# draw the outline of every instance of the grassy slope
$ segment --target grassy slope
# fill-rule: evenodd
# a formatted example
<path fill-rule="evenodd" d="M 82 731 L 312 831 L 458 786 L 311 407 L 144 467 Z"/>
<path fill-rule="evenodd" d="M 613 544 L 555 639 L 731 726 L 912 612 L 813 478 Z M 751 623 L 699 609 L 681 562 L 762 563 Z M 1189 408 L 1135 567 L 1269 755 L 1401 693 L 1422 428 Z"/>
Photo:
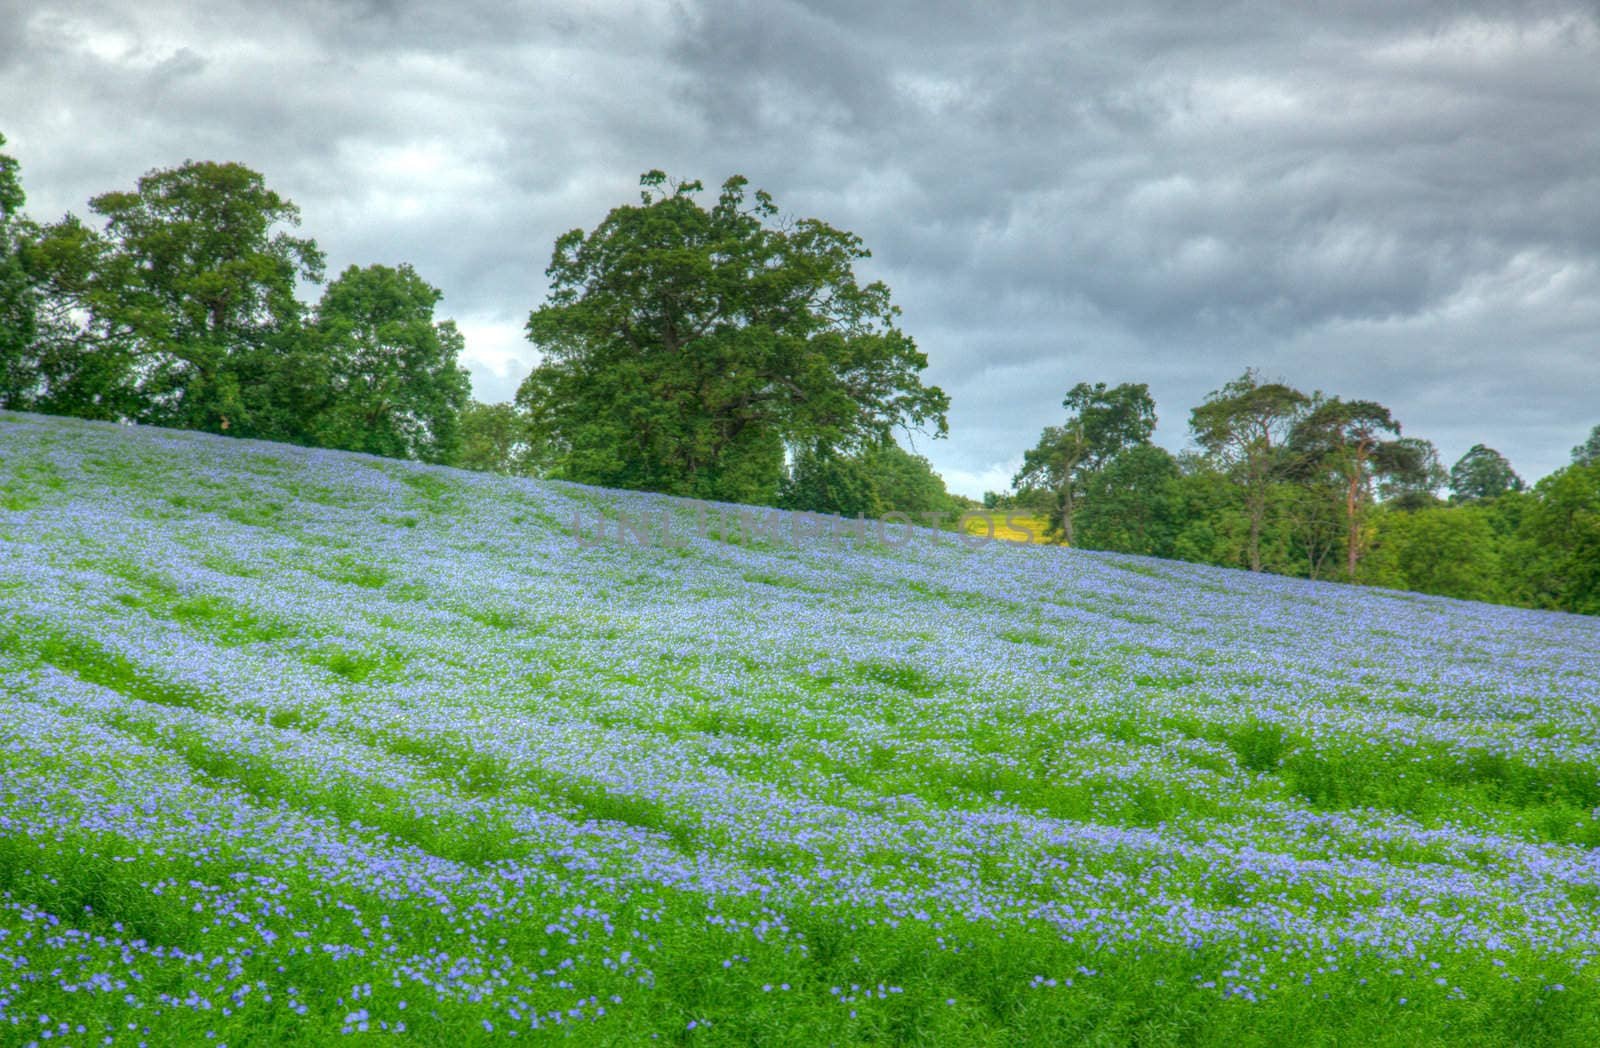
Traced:
<path fill-rule="evenodd" d="M 899 544 L 694 540 L 669 549 L 575 540 L 573 516 L 675 512 L 675 536 L 694 528 L 689 512 L 661 498 L 493 478 L 358 456 L 0 413 L 0 1042 L 67 1033 L 69 1043 L 278 1043 L 398 1027 L 425 1043 L 501 1042 L 514 1032 L 617 1044 L 1031 1043 L 1592 1043 L 1600 1006 L 1591 960 L 1600 946 L 1600 621 L 1124 557 L 919 534 Z"/>

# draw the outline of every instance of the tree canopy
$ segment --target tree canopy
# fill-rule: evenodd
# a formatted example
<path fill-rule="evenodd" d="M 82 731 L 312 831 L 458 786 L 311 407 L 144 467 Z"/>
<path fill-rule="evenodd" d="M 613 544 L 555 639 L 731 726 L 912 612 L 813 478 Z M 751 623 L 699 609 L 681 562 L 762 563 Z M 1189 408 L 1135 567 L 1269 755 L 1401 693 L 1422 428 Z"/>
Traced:
<path fill-rule="evenodd" d="M 925 457 L 908 451 L 892 440 L 886 440 L 855 452 L 844 452 L 825 445 L 799 449 L 787 471 L 778 502 L 781 508 L 875 518 L 890 512 L 909 514 L 919 523 L 925 522 L 920 515 L 933 513 L 949 515 L 962 508 Z"/>
<path fill-rule="evenodd" d="M 1572 463 L 1576 465 L 1590 465 L 1600 462 L 1600 424 L 1596 424 L 1591 430 L 1584 442 L 1574 447 L 1571 452 Z"/>
<path fill-rule="evenodd" d="M 36 298 L 32 282 L 24 267 L 23 250 L 27 239 L 26 220 L 22 212 L 25 200 L 17 162 L 8 155 L 0 152 L 0 406 L 23 406 L 35 379 L 26 365 L 29 349 L 35 338 Z M 0 133 L 0 147 L 5 146 L 6 138 Z"/>
<path fill-rule="evenodd" d="M 1255 371 L 1247 369 L 1243 375 L 1208 395 L 1205 402 L 1191 411 L 1190 428 L 1198 444 L 1241 485 L 1245 495 L 1249 527 L 1247 552 L 1251 571 L 1262 571 L 1261 542 L 1270 485 L 1284 467 L 1283 444 L 1311 401 L 1306 395 L 1280 382 L 1262 383 Z"/>
<path fill-rule="evenodd" d="M 859 238 L 814 218 L 777 223 L 778 208 L 765 192 L 746 193 L 747 179 L 734 175 L 709 209 L 697 202 L 700 182 L 670 183 L 661 171 L 642 175 L 640 204 L 615 208 L 592 232 L 575 229 L 558 239 L 549 269 L 549 298 L 531 314 L 526 330 L 542 359 L 519 389 L 518 401 L 556 457 L 558 475 L 571 480 L 710 498 L 770 503 L 782 480 L 786 449 L 811 445 L 851 450 L 885 440 L 896 426 L 932 426 L 943 436 L 948 397 L 919 379 L 927 359 L 895 322 L 899 312 L 882 282 L 859 283 L 853 267 L 869 255 Z"/>
<path fill-rule="evenodd" d="M 547 464 L 543 461 L 542 448 L 534 442 L 525 414 L 510 403 L 487 404 L 473 400 L 464 407 L 460 416 L 460 449 L 454 464 L 463 468 L 512 476 L 538 476 L 547 471 Z"/>
<path fill-rule="evenodd" d="M 1523 481 L 1499 452 L 1480 443 L 1472 446 L 1450 469 L 1448 482 L 1454 501 L 1485 501 L 1494 499 L 1509 492 L 1523 490 Z"/>
<path fill-rule="evenodd" d="M 303 443 L 440 462 L 454 460 L 470 386 L 458 360 L 464 342 L 452 322 L 433 319 L 441 294 L 408 265 L 350 267 L 328 287 L 313 314 L 298 297 L 303 283 L 321 282 L 324 257 L 314 241 L 288 232 L 299 223 L 299 208 L 266 185 L 262 175 L 237 163 L 190 162 L 143 176 L 134 190 L 101 194 L 89 202 L 105 226 L 98 230 L 71 215 L 43 228 L 15 224 L 10 211 L 21 199 L 11 166 L 0 164 L 0 308 L 6 308 L 18 257 L 30 323 L 5 323 L 7 350 L 0 376 L 0 403 L 14 407 Z"/>
<path fill-rule="evenodd" d="M 464 342 L 453 321 L 435 321 L 434 312 L 442 293 L 422 279 L 408 263 L 395 268 L 381 265 L 349 267 L 327 287 L 316 310 L 315 332 L 318 366 L 326 373 L 326 400 L 314 423 L 319 445 L 433 462 L 453 462 L 460 445 L 459 416 L 470 400 L 470 375 L 457 363 Z"/>
<path fill-rule="evenodd" d="M 1125 383 L 1110 388 L 1104 383 L 1079 383 L 1069 390 L 1062 403 L 1069 413 L 1064 425 L 1045 427 L 1037 445 L 1025 453 L 1023 466 L 1012 482 L 1020 490 L 1050 492 L 1052 500 L 1047 519 L 1050 533 L 1073 545 L 1076 507 L 1085 487 L 1113 456 L 1123 449 L 1149 443 L 1156 424 L 1155 405 L 1146 384 Z"/>
<path fill-rule="evenodd" d="M 1379 478 L 1400 478 L 1426 468 L 1419 447 L 1398 440 L 1401 428 L 1387 407 L 1372 401 L 1333 398 L 1322 399 L 1297 423 L 1292 439 L 1303 470 L 1311 477 L 1321 476 L 1332 482 L 1345 509 L 1347 576 L 1353 581 L 1364 546 L 1362 527 L 1363 516 L 1374 495 L 1374 486 Z"/>
<path fill-rule="evenodd" d="M 90 209 L 107 221 L 99 232 L 70 216 L 42 231 L 34 267 L 57 307 L 52 337 L 40 345 L 35 361 L 43 403 L 52 409 L 114 417 L 124 415 L 157 424 L 244 435 L 281 436 L 283 426 L 265 410 L 279 357 L 293 350 L 303 307 L 296 296 L 298 280 L 320 281 L 324 258 L 314 242 L 278 228 L 299 223 L 298 208 L 265 186 L 261 175 L 239 164 L 190 161 L 175 169 L 154 171 L 140 178 L 135 190 L 105 193 L 90 200 Z M 81 315 L 81 327 L 66 319 Z"/>

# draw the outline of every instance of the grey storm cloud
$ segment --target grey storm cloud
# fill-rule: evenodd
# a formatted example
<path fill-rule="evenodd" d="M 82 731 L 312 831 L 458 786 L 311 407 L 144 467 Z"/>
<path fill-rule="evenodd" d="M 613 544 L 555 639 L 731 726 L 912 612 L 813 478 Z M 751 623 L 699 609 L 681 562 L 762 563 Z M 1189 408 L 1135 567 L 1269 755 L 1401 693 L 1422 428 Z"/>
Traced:
<path fill-rule="evenodd" d="M 1187 409 L 1249 365 L 1309 388 L 1382 400 L 1450 460 L 1480 440 L 1500 448 L 1526 476 L 1549 472 L 1600 417 L 1600 11 L 1589 3 L 1101 4 L 573 2 L 562 4 L 0 4 L 0 126 L 20 162 L 35 217 L 83 211 L 89 197 L 186 158 L 241 160 L 297 202 L 335 270 L 352 263 L 408 261 L 446 293 L 445 308 L 463 324 L 479 397 L 505 399 L 534 360 L 520 327 L 545 290 L 543 271 L 556 236 L 634 198 L 636 175 L 652 167 L 714 185 L 736 171 L 773 193 L 784 212 L 821 218 L 860 234 L 874 253 L 865 271 L 887 281 L 953 405 L 949 441 L 915 440 L 959 491 L 1001 487 L 1074 381 L 1148 381 L 1160 404 L 1162 442 L 1183 447 Z"/>

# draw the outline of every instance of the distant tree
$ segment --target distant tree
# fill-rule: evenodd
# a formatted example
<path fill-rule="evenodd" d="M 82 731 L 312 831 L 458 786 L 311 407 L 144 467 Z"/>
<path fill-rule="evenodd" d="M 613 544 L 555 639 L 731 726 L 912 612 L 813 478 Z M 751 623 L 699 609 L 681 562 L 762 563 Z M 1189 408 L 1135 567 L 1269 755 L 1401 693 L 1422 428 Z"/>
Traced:
<path fill-rule="evenodd" d="M 921 524 L 925 513 L 953 514 L 960 509 L 957 499 L 949 493 L 943 480 L 925 457 L 907 450 L 892 439 L 869 447 L 860 457 L 872 482 L 884 511 L 896 511 L 910 515 Z"/>
<path fill-rule="evenodd" d="M 847 517 L 877 518 L 885 509 L 872 474 L 859 455 L 847 453 L 826 445 L 813 445 L 796 450 L 780 488 L 778 505 L 786 509 L 835 514 Z"/>
<path fill-rule="evenodd" d="M 1240 568 L 1248 567 L 1248 521 L 1244 505 L 1244 490 L 1204 456 L 1193 452 L 1186 452 L 1178 456 L 1177 519 L 1173 542 L 1173 556 L 1183 560 Z"/>
<path fill-rule="evenodd" d="M 1600 614 L 1600 462 L 1567 466 L 1540 480 L 1533 490 L 1534 498 L 1523 507 L 1518 531 L 1521 596 L 1535 607 L 1553 608 L 1588 614 Z"/>
<path fill-rule="evenodd" d="M 1364 513 L 1373 500 L 1375 482 L 1382 477 L 1394 478 L 1416 473 L 1423 467 L 1416 445 L 1399 442 L 1400 426 L 1386 407 L 1371 401 L 1349 401 L 1333 398 L 1320 401 L 1297 424 L 1291 439 L 1303 475 L 1314 487 L 1319 479 L 1333 483 L 1344 509 L 1346 568 L 1347 577 L 1354 581 L 1364 544 L 1362 528 Z"/>
<path fill-rule="evenodd" d="M 511 476 L 543 476 L 548 467 L 540 447 L 534 442 L 528 420 L 512 403 L 487 404 L 470 400 L 460 415 L 460 447 L 454 464 L 462 468 Z"/>
<path fill-rule="evenodd" d="M 784 508 L 874 518 L 891 511 L 909 514 L 919 524 L 925 523 L 922 514 L 937 513 L 953 517 L 962 508 L 925 457 L 909 452 L 894 441 L 885 441 L 853 454 L 826 447 L 805 448 L 795 455 L 780 494 L 779 505 Z"/>
<path fill-rule="evenodd" d="M 1573 465 L 1591 465 L 1600 461 L 1600 425 L 1596 425 L 1591 430 L 1586 440 L 1572 449 L 1571 456 Z"/>
<path fill-rule="evenodd" d="M 1310 402 L 1306 395 L 1282 383 L 1262 383 L 1254 370 L 1248 370 L 1240 377 L 1208 395 L 1206 402 L 1191 411 L 1190 427 L 1199 445 L 1242 486 L 1249 525 L 1248 546 L 1248 565 L 1251 571 L 1262 571 L 1261 540 L 1270 486 L 1284 467 L 1283 444 Z"/>
<path fill-rule="evenodd" d="M 1412 437 L 1402 437 L 1395 440 L 1387 456 L 1388 470 L 1379 477 L 1379 491 L 1386 504 L 1398 510 L 1410 512 L 1435 506 L 1440 503 L 1437 492 L 1447 483 L 1448 476 L 1441 463 L 1437 447 L 1429 440 Z"/>
<path fill-rule="evenodd" d="M 314 338 L 316 365 L 326 373 L 325 400 L 311 428 L 314 443 L 322 446 L 432 462 L 454 462 L 461 442 L 460 417 L 470 401 L 470 376 L 458 363 L 464 340 L 452 320 L 435 321 L 434 313 L 442 293 L 422 279 L 408 263 L 395 268 L 382 265 L 351 266 L 326 287 L 316 311 Z"/>
<path fill-rule="evenodd" d="M 1502 599 L 1500 546 L 1488 512 L 1481 505 L 1428 507 L 1413 511 L 1389 511 L 1377 515 L 1374 555 L 1362 564 L 1362 581 L 1401 589 L 1471 600 Z"/>
<path fill-rule="evenodd" d="M 1451 468 L 1448 476 L 1453 502 L 1489 501 L 1510 492 L 1523 490 L 1523 481 L 1514 471 L 1508 461 L 1497 451 L 1482 444 L 1474 444 Z"/>
<path fill-rule="evenodd" d="M 822 445 L 853 451 L 886 438 L 896 426 L 932 424 L 943 435 L 948 397 L 919 380 L 927 359 L 895 324 L 898 313 L 885 284 L 857 282 L 853 266 L 869 255 L 859 238 L 813 218 L 776 224 L 777 207 L 764 191 L 747 200 L 745 178 L 731 177 L 709 210 L 696 203 L 700 182 L 672 184 L 657 170 L 641 177 L 641 205 L 615 208 L 591 233 L 573 230 L 558 239 L 549 269 L 550 297 L 529 316 L 528 335 L 543 357 L 517 393 L 543 440 L 559 455 L 559 474 L 570 480 L 735 501 L 770 502 L 780 485 L 786 448 Z"/>
<path fill-rule="evenodd" d="M 25 199 L 17 162 L 8 155 L 0 153 L 0 407 L 29 408 L 36 383 L 35 371 L 28 358 L 35 338 L 37 298 L 33 282 L 24 266 L 24 248 L 32 233 L 22 212 Z M 7 139 L 0 133 L 0 147 Z"/>
<path fill-rule="evenodd" d="M 1069 413 L 1065 425 L 1045 427 L 1038 444 L 1025 453 L 1023 466 L 1012 482 L 1021 491 L 1048 491 L 1053 498 L 1048 517 L 1050 533 L 1074 545 L 1074 519 L 1082 493 L 1090 480 L 1120 450 L 1150 442 L 1156 423 L 1155 405 L 1146 384 L 1121 384 L 1112 388 L 1103 383 L 1079 383 L 1069 390 L 1062 403 Z"/>
<path fill-rule="evenodd" d="M 1135 444 L 1119 451 L 1091 478 L 1076 530 L 1080 547 L 1162 557 L 1173 557 L 1183 507 L 1178 466 L 1170 452 L 1150 444 Z"/>

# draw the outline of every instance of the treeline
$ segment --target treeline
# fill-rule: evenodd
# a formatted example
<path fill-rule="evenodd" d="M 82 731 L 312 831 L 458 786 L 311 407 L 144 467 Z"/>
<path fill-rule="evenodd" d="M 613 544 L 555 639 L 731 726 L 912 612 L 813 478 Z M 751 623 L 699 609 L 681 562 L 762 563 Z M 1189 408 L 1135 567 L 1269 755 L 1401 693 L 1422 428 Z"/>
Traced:
<path fill-rule="evenodd" d="M 1528 488 L 1500 453 L 1479 443 L 1446 471 L 1432 442 L 1401 434 L 1401 424 L 1383 404 L 1299 391 L 1249 370 L 1191 410 L 1188 423 L 1195 450 L 1175 456 L 1152 443 L 1157 410 L 1145 384 L 1078 384 L 1065 395 L 1065 422 L 1045 429 L 1014 479 L 1015 491 L 985 497 L 991 507 L 1021 507 L 1047 515 L 1053 537 L 1079 547 L 1149 555 L 1318 579 L 1333 579 L 1532 607 L 1600 614 L 1600 425 L 1572 453 L 1572 463 Z"/>
<path fill-rule="evenodd" d="M 298 236 L 299 209 L 241 164 L 189 161 L 88 201 L 95 225 L 70 214 L 49 225 L 29 219 L 16 162 L 0 153 L 0 407 L 185 428 L 705 499 L 852 515 L 958 513 L 977 504 L 949 493 L 926 459 L 901 447 L 895 432 L 945 434 L 948 396 L 920 380 L 928 361 L 902 329 L 887 286 L 857 281 L 853 266 L 869 254 L 859 238 L 816 219 L 780 219 L 773 199 L 734 175 L 706 207 L 701 183 L 645 173 L 638 204 L 616 207 L 592 230 L 573 229 L 555 241 L 548 294 L 526 325 L 539 360 L 510 404 L 474 404 L 456 325 L 435 315 L 442 294 L 406 264 L 348 267 L 308 306 L 300 292 L 324 281 L 324 255 L 313 238 Z M 1195 451 L 1175 457 L 1152 443 L 1156 408 L 1145 385 L 1076 385 L 1063 400 L 1068 415 L 1027 452 L 1013 492 L 986 501 L 1045 513 L 1055 536 L 1071 544 L 1317 578 L 1336 578 L 1470 598 L 1600 613 L 1600 426 L 1568 466 L 1527 490 L 1499 453 L 1478 445 L 1446 472 L 1432 443 L 1407 436 L 1384 405 L 1302 392 L 1247 372 L 1190 412 Z"/>
<path fill-rule="evenodd" d="M 16 162 L 0 153 L 0 407 L 191 429 L 707 499 L 865 514 L 961 509 L 925 460 L 894 442 L 896 428 L 929 426 L 943 435 L 948 398 L 919 380 L 927 360 L 898 325 L 887 286 L 856 281 L 853 264 L 868 254 L 857 237 L 814 219 L 779 222 L 772 198 L 731 177 L 709 208 L 696 199 L 703 186 L 652 171 L 641 177 L 641 204 L 616 208 L 592 231 L 572 230 L 554 244 L 547 300 L 529 315 L 528 336 L 541 357 L 511 404 L 474 404 L 456 325 L 434 315 L 442 294 L 409 265 L 349 267 L 308 306 L 299 292 L 324 280 L 324 254 L 314 239 L 298 235 L 300 210 L 242 164 L 194 162 L 144 175 L 131 190 L 104 193 L 88 201 L 92 224 L 72 214 L 46 225 L 28 219 Z"/>
<path fill-rule="evenodd" d="M 443 462 L 458 458 L 471 385 L 458 361 L 463 339 L 452 322 L 434 318 L 441 293 L 407 265 L 350 267 L 326 285 L 314 307 L 302 303 L 299 285 L 324 281 L 324 255 L 314 240 L 289 232 L 300 223 L 297 206 L 266 187 L 260 175 L 238 164 L 194 162 L 144 175 L 132 190 L 103 193 L 88 202 L 98 226 L 71 215 L 43 226 L 26 218 L 16 163 L 0 159 L 0 407 L 151 424 Z"/>

